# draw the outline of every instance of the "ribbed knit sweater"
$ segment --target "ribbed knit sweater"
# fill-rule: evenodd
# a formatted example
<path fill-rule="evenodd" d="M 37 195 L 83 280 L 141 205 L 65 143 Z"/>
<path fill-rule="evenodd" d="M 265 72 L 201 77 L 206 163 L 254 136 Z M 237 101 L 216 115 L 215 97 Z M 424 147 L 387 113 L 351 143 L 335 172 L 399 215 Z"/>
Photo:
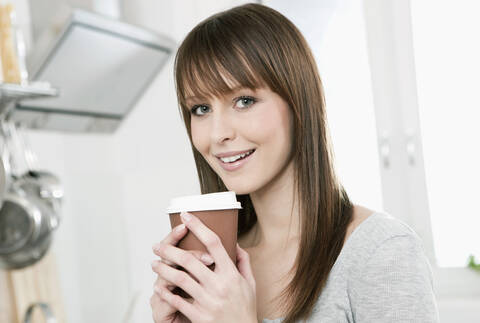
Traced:
<path fill-rule="evenodd" d="M 428 323 L 439 322 L 438 311 L 435 298 L 430 264 L 425 254 L 422 242 L 416 233 L 405 223 L 386 213 L 376 212 L 363 221 L 352 233 L 343 247 L 329 275 L 327 283 L 315 305 L 313 312 L 306 322 L 333 323 L 397 323 L 401 322 L 410 323 Z M 283 318 L 270 319 L 264 318 L 262 323 L 282 323 Z"/>

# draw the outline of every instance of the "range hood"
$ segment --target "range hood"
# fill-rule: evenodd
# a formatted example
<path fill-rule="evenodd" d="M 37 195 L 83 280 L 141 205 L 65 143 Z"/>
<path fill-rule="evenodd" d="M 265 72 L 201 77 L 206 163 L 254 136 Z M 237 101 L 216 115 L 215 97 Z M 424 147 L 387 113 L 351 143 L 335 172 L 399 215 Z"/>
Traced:
<path fill-rule="evenodd" d="M 59 90 L 58 97 L 53 97 L 21 100 L 16 104 L 9 117 L 12 120 L 32 129 L 45 129 L 72 132 L 95 132 L 110 133 L 114 132 L 158 73 L 174 50 L 176 44 L 170 39 L 139 27 L 84 10 L 75 9 L 54 42 L 29 70 L 33 81 L 46 81 Z"/>

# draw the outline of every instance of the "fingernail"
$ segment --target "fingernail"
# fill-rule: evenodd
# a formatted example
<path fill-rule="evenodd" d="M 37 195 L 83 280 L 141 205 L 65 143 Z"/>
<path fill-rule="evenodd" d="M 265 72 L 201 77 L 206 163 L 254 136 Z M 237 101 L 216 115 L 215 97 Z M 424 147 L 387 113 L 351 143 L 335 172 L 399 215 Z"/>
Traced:
<path fill-rule="evenodd" d="M 181 212 L 180 217 L 181 215 L 181 218 L 185 221 L 183 222 L 187 222 L 190 221 L 192 217 L 189 213 L 185 212 Z"/>
<path fill-rule="evenodd" d="M 175 229 L 176 232 L 180 232 L 185 229 L 185 224 L 180 224 L 182 225 L 177 226 Z"/>
<path fill-rule="evenodd" d="M 203 254 L 201 257 L 202 262 L 206 264 L 207 265 L 211 265 L 214 261 L 214 260 L 211 256 L 207 254 Z"/>
<path fill-rule="evenodd" d="M 155 269 L 158 263 L 158 260 L 153 260 L 152 262 L 151 260 L 151 265 L 152 269 Z"/>

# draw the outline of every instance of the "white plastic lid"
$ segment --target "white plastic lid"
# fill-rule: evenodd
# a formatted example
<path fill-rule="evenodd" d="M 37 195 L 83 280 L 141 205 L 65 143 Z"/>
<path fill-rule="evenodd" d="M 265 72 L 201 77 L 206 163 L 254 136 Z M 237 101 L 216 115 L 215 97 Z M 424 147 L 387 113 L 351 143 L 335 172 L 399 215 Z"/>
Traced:
<path fill-rule="evenodd" d="M 213 210 L 236 209 L 242 209 L 241 203 L 237 201 L 235 191 L 229 191 L 227 192 L 221 192 L 205 194 L 185 196 L 174 198 L 170 201 L 170 205 L 167 209 L 168 214 L 181 212 L 184 211 L 194 211 Z"/>

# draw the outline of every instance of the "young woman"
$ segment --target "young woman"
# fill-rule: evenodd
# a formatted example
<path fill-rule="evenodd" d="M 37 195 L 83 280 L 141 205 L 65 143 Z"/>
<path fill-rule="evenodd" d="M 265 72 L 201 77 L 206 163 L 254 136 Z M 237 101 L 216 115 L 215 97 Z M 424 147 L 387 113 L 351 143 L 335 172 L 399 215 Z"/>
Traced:
<path fill-rule="evenodd" d="M 181 44 L 175 60 L 175 78 L 179 103 L 191 144 L 203 193 L 235 191 L 243 208 L 239 213 L 237 260 L 235 264 L 230 260 L 218 237 L 193 215 L 183 214 L 185 227 L 180 226 L 152 249 L 161 258 L 153 262 L 152 267 L 157 274 L 151 305 L 155 322 L 285 322 L 379 322 L 438 322 L 431 272 L 419 238 L 407 225 L 387 214 L 352 204 L 335 173 L 326 117 L 323 89 L 313 56 L 304 38 L 289 20 L 273 9 L 257 4 L 247 4 L 213 15 L 196 26 Z M 209 250 L 204 256 L 175 247 L 189 229 Z M 170 292 L 177 285 L 193 297 L 184 299 Z M 214 272 L 206 267 L 215 261 Z M 178 270 L 181 265 L 188 273 Z"/>

